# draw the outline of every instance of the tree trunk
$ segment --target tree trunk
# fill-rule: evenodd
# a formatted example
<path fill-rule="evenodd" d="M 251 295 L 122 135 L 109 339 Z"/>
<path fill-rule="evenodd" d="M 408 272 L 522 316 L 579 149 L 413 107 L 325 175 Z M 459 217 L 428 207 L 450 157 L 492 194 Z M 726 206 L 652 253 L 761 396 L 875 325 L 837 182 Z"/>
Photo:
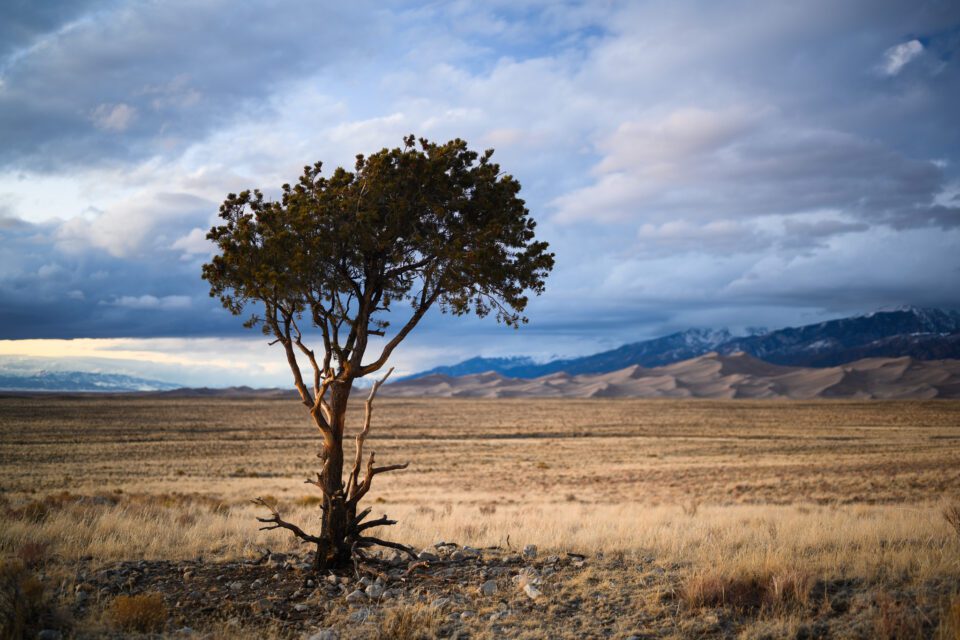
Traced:
<path fill-rule="evenodd" d="M 348 511 L 343 481 L 343 438 L 348 402 L 353 383 L 347 383 L 335 383 L 331 386 L 330 411 L 332 438 L 327 439 L 324 444 L 325 457 L 322 478 L 324 498 L 322 524 L 314 567 L 319 571 L 325 571 L 342 567 L 350 562 L 352 551 L 347 536 L 351 523 L 351 517 Z"/>
<path fill-rule="evenodd" d="M 302 541 L 316 545 L 315 571 L 324 572 L 344 568 L 357 559 L 370 560 L 362 551 L 373 546 L 392 548 L 415 558 L 413 551 L 410 547 L 369 535 L 368 530 L 397 523 L 385 516 L 371 520 L 365 520 L 372 510 L 368 507 L 358 513 L 357 505 L 370 488 L 373 477 L 380 473 L 407 468 L 407 463 L 374 467 L 375 454 L 371 451 L 368 457 L 364 477 L 360 478 L 363 455 L 363 444 L 369 432 L 373 399 L 377 390 L 390 374 L 392 370 L 374 384 L 366 403 L 366 411 L 363 428 L 356 436 L 356 455 L 345 486 L 343 441 L 347 408 L 353 380 L 338 380 L 330 383 L 330 395 L 325 419 L 314 412 L 314 418 L 324 438 L 322 457 L 323 467 L 316 480 L 309 479 L 305 481 L 319 488 L 323 494 L 321 531 L 316 535 L 309 534 L 296 525 L 283 520 L 275 505 L 257 497 L 254 503 L 270 510 L 271 516 L 257 519 L 267 525 L 261 530 L 288 529 Z M 319 400 L 314 407 L 315 412 L 321 407 Z"/>

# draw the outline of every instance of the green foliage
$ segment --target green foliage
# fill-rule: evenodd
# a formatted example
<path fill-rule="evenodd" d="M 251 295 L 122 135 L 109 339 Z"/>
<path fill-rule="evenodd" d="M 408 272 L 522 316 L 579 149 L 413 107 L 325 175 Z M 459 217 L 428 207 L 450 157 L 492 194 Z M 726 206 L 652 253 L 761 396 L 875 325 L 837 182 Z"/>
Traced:
<path fill-rule="evenodd" d="M 451 314 L 495 314 L 498 320 L 514 327 L 525 321 L 526 291 L 541 293 L 554 260 L 545 242 L 535 240 L 535 224 L 519 195 L 520 184 L 491 161 L 492 149 L 478 155 L 459 139 L 440 145 L 409 136 L 402 148 L 384 149 L 368 157 L 357 156 L 354 172 L 339 168 L 324 177 L 321 162 L 307 167 L 296 185 L 283 185 L 280 201 L 267 200 L 259 190 L 230 194 L 219 210 L 224 223 L 207 234 L 220 251 L 203 269 L 203 276 L 227 309 L 240 316 L 251 303 L 262 305 L 264 313 L 249 315 L 247 326 L 259 325 L 286 345 L 298 341 L 303 316 L 322 331 L 326 356 L 321 375 L 332 375 L 331 356 L 338 366 L 337 375 L 348 379 L 374 371 L 434 303 Z M 413 308 L 376 363 L 361 365 L 369 335 L 384 335 L 389 326 L 388 314 L 401 301 Z"/>

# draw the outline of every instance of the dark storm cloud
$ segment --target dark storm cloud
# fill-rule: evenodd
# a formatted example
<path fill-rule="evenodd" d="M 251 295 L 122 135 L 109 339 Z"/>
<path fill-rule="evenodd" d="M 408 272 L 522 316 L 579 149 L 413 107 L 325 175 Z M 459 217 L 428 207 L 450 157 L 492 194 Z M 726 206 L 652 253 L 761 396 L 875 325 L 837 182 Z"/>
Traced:
<path fill-rule="evenodd" d="M 75 7 L 30 13 L 39 3 L 30 3 L 23 15 L 17 6 L 11 12 L 22 17 L 7 27 L 16 43 L 0 63 L 0 130 L 4 131 L 0 165 L 49 171 L 119 159 L 132 159 L 181 148 L 244 109 L 263 109 L 272 91 L 297 78 L 331 64 L 343 64 L 362 57 L 374 45 L 382 29 L 377 8 L 361 2 L 320 4 L 309 2 L 278 4 L 268 2 L 184 1 L 157 3 L 104 3 L 59 31 L 66 16 L 79 13 Z"/>
<path fill-rule="evenodd" d="M 106 252 L 88 247 L 65 248 L 57 236 L 62 233 L 57 224 L 34 224 L 14 218 L 0 216 L 0 332 L 0 339 L 41 338 L 180 336 L 185 335 L 211 335 L 235 330 L 237 322 L 207 296 L 207 289 L 199 278 L 200 259 L 183 259 L 179 252 L 169 249 L 166 241 L 147 243 L 148 250 L 138 255 L 113 256 Z"/>

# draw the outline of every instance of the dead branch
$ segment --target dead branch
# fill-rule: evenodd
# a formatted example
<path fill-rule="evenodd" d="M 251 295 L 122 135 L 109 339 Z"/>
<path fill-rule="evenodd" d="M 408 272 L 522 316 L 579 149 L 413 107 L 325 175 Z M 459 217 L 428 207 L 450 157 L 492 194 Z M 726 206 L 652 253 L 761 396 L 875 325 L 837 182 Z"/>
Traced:
<path fill-rule="evenodd" d="M 389 519 L 385 514 L 384 516 L 378 519 L 367 522 L 356 526 L 356 530 L 359 532 L 369 528 L 381 526 L 390 526 L 398 523 L 396 520 Z"/>
<path fill-rule="evenodd" d="M 359 543 L 366 543 L 366 545 L 376 545 L 394 549 L 407 554 L 413 558 L 417 557 L 413 549 L 405 545 L 398 543 L 384 540 L 370 536 L 362 536 L 357 539 Z"/>
<path fill-rule="evenodd" d="M 388 379 L 394 369 L 391 367 L 384 376 L 373 384 L 365 404 L 365 416 L 362 430 L 356 437 L 356 450 L 355 463 L 350 476 L 347 493 L 348 497 L 352 498 L 356 490 L 360 469 L 362 464 L 363 446 L 365 440 L 370 429 L 373 407 L 373 401 L 377 392 L 382 384 Z"/>
<path fill-rule="evenodd" d="M 255 504 L 269 509 L 271 513 L 271 517 L 267 518 L 256 517 L 259 522 L 268 524 L 268 526 L 262 527 L 259 530 L 272 530 L 280 528 L 287 529 L 304 542 L 310 542 L 316 544 L 320 543 L 320 538 L 307 534 L 297 526 L 282 519 L 280 514 L 275 507 L 266 502 L 263 498 L 259 497 L 251 501 Z"/>

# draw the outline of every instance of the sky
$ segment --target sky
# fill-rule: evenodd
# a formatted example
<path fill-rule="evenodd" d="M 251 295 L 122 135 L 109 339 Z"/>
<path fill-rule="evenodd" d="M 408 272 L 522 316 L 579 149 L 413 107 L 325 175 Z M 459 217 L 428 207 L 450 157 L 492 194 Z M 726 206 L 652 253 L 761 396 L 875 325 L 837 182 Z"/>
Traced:
<path fill-rule="evenodd" d="M 792 326 L 904 304 L 960 309 L 960 3 L 947 0 L 671 1 L 301 2 L 14 0 L 0 4 L 0 368 L 114 371 L 194 386 L 289 385 L 283 354 L 210 299 L 199 270 L 213 250 L 205 238 L 227 193 L 255 187 L 273 196 L 309 163 L 352 166 L 353 156 L 399 145 L 409 132 L 438 141 L 461 137 L 476 149 L 495 148 L 495 159 L 524 186 L 521 194 L 558 260 L 544 294 L 528 306 L 529 324 L 515 331 L 487 320 L 430 314 L 393 356 L 402 374 L 479 355 L 575 356 L 692 327 Z"/>

